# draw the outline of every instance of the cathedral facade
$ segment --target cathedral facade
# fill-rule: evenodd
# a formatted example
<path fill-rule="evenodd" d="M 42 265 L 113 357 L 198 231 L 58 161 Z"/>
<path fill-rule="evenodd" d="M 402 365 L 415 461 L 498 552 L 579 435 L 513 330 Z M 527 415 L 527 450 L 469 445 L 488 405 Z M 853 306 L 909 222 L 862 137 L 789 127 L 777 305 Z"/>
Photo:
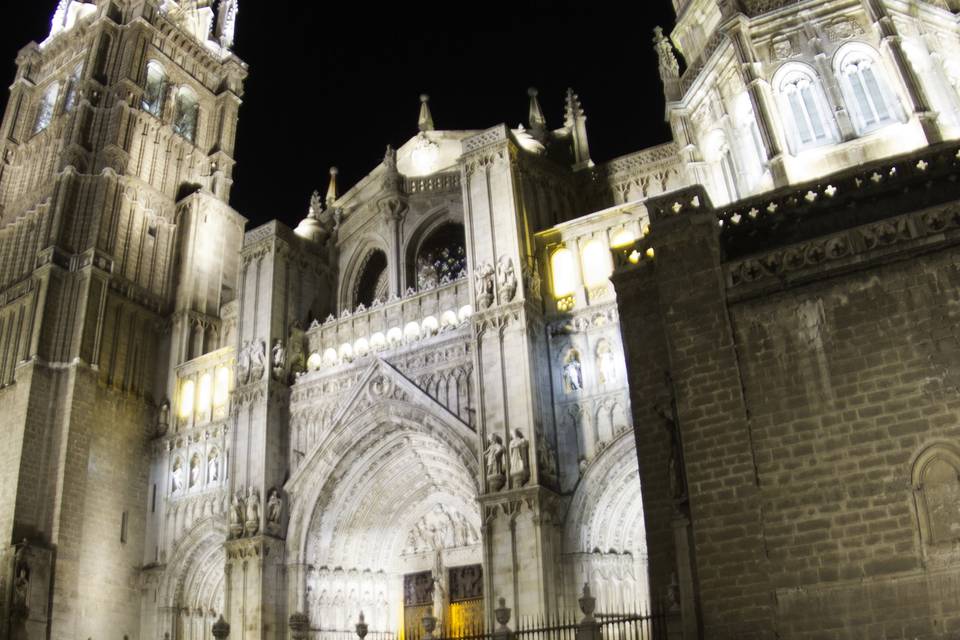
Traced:
<path fill-rule="evenodd" d="M 884 637 L 940 637 L 951 630 L 946 594 L 956 593 L 960 456 L 949 346 L 913 368 L 866 353 L 891 335 L 879 326 L 887 307 L 828 338 L 841 300 L 866 294 L 906 241 L 930 263 L 913 267 L 940 288 L 937 304 L 920 295 L 911 307 L 939 315 L 904 320 L 949 343 L 957 289 L 951 259 L 953 218 L 924 210 L 952 201 L 960 123 L 960 34 L 951 2 L 674 0 L 678 23 L 669 39 L 658 29 L 653 43 L 675 141 L 602 163 L 591 159 L 584 106 L 570 89 L 561 126 L 550 126 L 532 89 L 527 125 L 462 131 L 438 130 L 425 95 L 412 137 L 346 190 L 332 168 L 325 193 L 314 192 L 296 229 L 275 221 L 251 230 L 230 204 L 237 118 L 248 68 L 232 51 L 237 0 L 61 0 L 46 39 L 23 48 L 0 132 L 0 484 L 0 633 L 12 638 L 202 640 L 221 616 L 237 638 L 320 639 L 351 630 L 360 614 L 382 638 L 415 635 L 428 612 L 445 627 L 491 622 L 500 598 L 517 616 L 549 616 L 574 609 L 586 583 L 603 613 L 660 605 L 678 618 L 677 637 L 860 637 L 874 622 L 849 603 L 902 601 L 911 623 L 928 620 L 929 629 L 890 622 Z M 869 377 L 886 364 L 892 377 L 923 388 L 903 399 Z M 843 460 L 809 442 L 812 435 L 866 449 Z M 828 299 L 802 298 L 805 285 L 848 278 Z M 844 494 L 828 484 L 846 473 L 864 482 Z M 911 431 L 857 421 L 913 420 Z M 828 430 L 853 423 L 868 436 Z M 907 337 L 889 347 L 907 360 Z M 816 223 L 797 232 L 801 213 Z"/>

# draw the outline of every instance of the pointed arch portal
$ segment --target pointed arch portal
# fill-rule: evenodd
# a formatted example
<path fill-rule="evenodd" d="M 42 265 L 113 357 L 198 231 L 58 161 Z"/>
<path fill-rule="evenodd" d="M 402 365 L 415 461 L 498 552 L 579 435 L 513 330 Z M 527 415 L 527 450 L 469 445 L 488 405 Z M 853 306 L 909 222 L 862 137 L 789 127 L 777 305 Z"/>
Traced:
<path fill-rule="evenodd" d="M 472 576 L 478 586 L 481 560 L 481 521 L 477 501 L 479 468 L 474 431 L 386 363 L 378 360 L 356 386 L 355 394 L 334 419 L 327 436 L 320 441 L 286 487 L 294 499 L 288 543 L 288 561 L 301 567 L 299 603 L 316 630 L 336 631 L 349 630 L 362 609 L 372 631 L 392 631 L 419 623 L 425 608 L 433 608 L 442 620 L 482 612 L 482 595 L 456 584 L 462 575 Z"/>

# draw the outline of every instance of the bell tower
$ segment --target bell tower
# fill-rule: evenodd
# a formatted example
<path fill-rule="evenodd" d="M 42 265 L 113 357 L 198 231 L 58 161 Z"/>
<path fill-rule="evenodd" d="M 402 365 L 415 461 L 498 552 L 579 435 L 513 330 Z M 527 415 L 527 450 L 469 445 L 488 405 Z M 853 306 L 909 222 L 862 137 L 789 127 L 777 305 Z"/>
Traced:
<path fill-rule="evenodd" d="M 14 638 L 139 636 L 140 625 L 139 567 L 160 561 L 153 519 L 161 517 L 149 441 L 176 427 L 168 409 L 176 394 L 176 371 L 184 362 L 227 346 L 222 317 L 236 296 L 239 252 L 245 221 L 228 203 L 232 182 L 235 134 L 247 66 L 231 52 L 238 9 L 236 0 L 179 3 L 171 0 L 61 0 L 54 11 L 49 37 L 21 49 L 8 104 L 0 126 L 0 403 L 6 416 L 0 439 L 0 575 L 7 591 L 0 594 L 0 636 Z"/>

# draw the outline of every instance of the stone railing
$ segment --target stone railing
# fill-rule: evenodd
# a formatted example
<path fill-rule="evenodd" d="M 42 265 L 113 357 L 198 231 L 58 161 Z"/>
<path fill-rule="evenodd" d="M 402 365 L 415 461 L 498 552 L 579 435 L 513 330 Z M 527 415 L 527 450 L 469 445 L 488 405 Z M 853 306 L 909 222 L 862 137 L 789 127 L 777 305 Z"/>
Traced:
<path fill-rule="evenodd" d="M 338 318 L 331 316 L 323 324 L 315 323 L 307 332 L 308 354 L 308 371 L 315 371 L 347 362 L 370 353 L 398 348 L 454 328 L 466 322 L 472 315 L 470 279 L 466 272 L 458 280 L 418 292 L 410 290 L 404 297 L 376 304 L 368 309 L 361 307 L 352 312 L 346 311 Z"/>
<path fill-rule="evenodd" d="M 404 192 L 408 194 L 446 192 L 451 191 L 459 191 L 461 188 L 461 175 L 459 170 L 448 172 L 435 174 L 423 177 L 410 177 L 404 178 Z"/>

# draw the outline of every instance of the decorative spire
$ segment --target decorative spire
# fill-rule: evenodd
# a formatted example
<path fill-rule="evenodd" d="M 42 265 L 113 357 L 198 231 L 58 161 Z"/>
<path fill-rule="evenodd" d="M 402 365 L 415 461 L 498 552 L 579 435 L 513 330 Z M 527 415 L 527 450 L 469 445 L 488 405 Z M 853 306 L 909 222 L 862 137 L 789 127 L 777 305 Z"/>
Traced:
<path fill-rule="evenodd" d="M 565 104 L 565 119 L 564 126 L 570 133 L 572 140 L 575 170 L 594 166 L 590 156 L 586 127 L 586 117 L 578 96 L 572 89 L 568 87 Z"/>
<path fill-rule="evenodd" d="M 330 175 L 330 181 L 326 197 L 326 202 L 328 207 L 332 207 L 337 198 L 337 185 L 336 176 L 338 175 L 338 171 L 337 167 L 331 167 L 329 171 Z"/>
<path fill-rule="evenodd" d="M 547 125 L 546 120 L 538 100 L 538 90 L 532 86 L 527 92 L 530 99 L 528 123 L 530 128 L 534 131 L 536 137 L 536 132 L 545 130 Z"/>
<path fill-rule="evenodd" d="M 421 94 L 420 97 L 421 104 L 418 125 L 419 129 L 421 132 L 434 130 L 434 123 L 429 106 L 429 96 L 426 94 Z"/>
<path fill-rule="evenodd" d="M 225 49 L 230 49 L 234 43 L 239 0 L 221 0 L 218 7 L 217 36 L 221 46 Z"/>
<path fill-rule="evenodd" d="M 659 62 L 659 70 L 661 78 L 664 82 L 675 79 L 679 77 L 679 64 L 675 55 L 672 43 L 664 34 L 661 26 L 654 27 L 654 40 L 655 50 L 658 56 Z"/>

